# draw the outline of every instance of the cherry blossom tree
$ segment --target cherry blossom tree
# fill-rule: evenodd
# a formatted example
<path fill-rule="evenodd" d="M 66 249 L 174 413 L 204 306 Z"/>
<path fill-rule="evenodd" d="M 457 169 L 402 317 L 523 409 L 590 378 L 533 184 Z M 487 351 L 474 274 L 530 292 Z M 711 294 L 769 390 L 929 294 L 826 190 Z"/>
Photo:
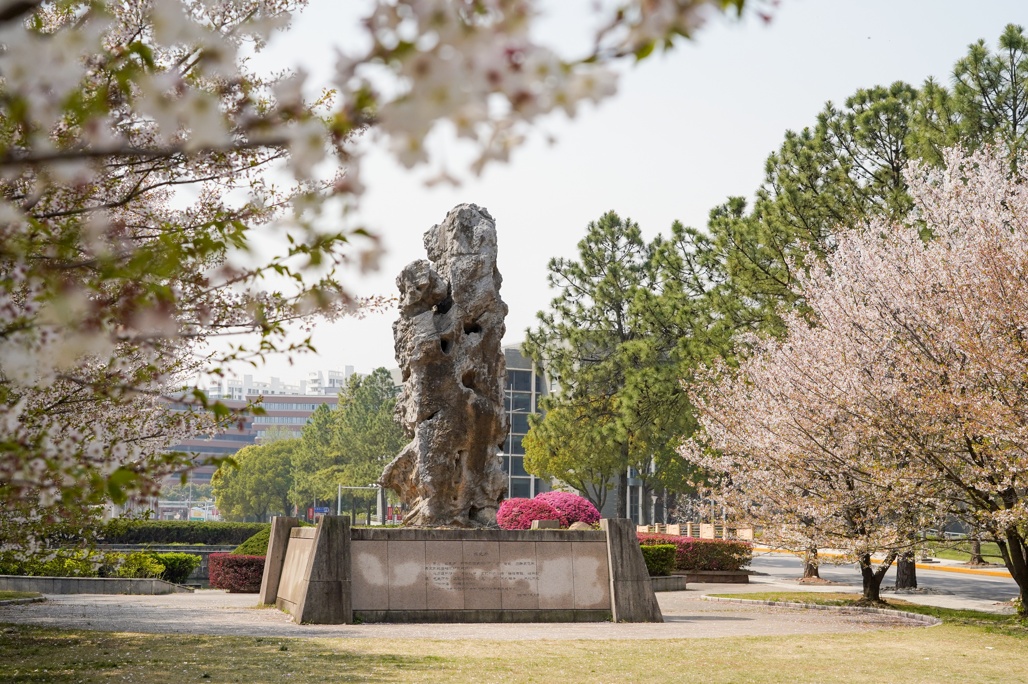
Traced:
<path fill-rule="evenodd" d="M 785 548 L 808 552 L 821 547 L 844 551 L 835 561 L 857 561 L 862 575 L 865 600 L 879 602 L 881 581 L 898 554 L 908 548 L 930 501 L 909 491 L 916 481 L 911 471 L 898 466 L 896 454 L 866 431 L 864 416 L 852 412 L 846 399 L 863 380 L 860 369 L 835 358 L 829 331 L 792 318 L 786 342 L 770 341 L 758 345 L 756 353 L 733 372 L 723 366 L 702 376 L 693 397 L 703 430 L 682 446 L 684 457 L 709 471 L 714 497 L 740 519 L 761 523 L 765 540 Z M 885 555 L 876 565 L 871 559 L 875 554 Z"/>
<path fill-rule="evenodd" d="M 846 232 L 826 263 L 812 266 L 801 284 L 811 310 L 811 319 L 791 317 L 785 343 L 766 345 L 734 375 L 711 385 L 702 420 L 711 446 L 722 453 L 696 456 L 696 444 L 688 452 L 741 483 L 758 476 L 767 458 L 757 452 L 788 453 L 798 440 L 780 426 L 785 424 L 827 446 L 823 431 L 797 427 L 811 413 L 816 425 L 827 426 L 835 415 L 849 425 L 849 451 L 839 453 L 838 473 L 860 472 L 882 486 L 867 499 L 876 511 L 906 511 L 914 526 L 929 520 L 933 507 L 963 517 L 998 544 L 1005 564 L 1020 588 L 1022 603 L 1028 582 L 1028 384 L 1028 341 L 1028 190 L 1003 153 L 988 147 L 975 153 L 947 150 L 941 170 L 914 164 L 906 175 L 915 209 L 904 223 L 872 222 L 867 230 Z M 738 412 L 751 394 L 789 400 L 749 404 L 750 418 Z M 745 448 L 757 459 L 753 467 L 733 456 Z M 731 422 L 717 418 L 718 407 L 736 416 Z M 797 497 L 796 508 L 810 506 L 807 497 Z M 904 536 L 896 526 L 896 542 Z M 812 481 L 799 479 L 802 488 Z"/>
<path fill-rule="evenodd" d="M 90 505 L 150 491 L 159 477 L 192 462 L 166 453 L 167 445 L 203 426 L 206 399 L 185 381 L 201 369 L 218 369 L 228 362 L 310 349 L 310 342 L 285 343 L 286 325 L 381 306 L 381 300 L 354 301 L 343 276 L 375 265 L 380 251 L 374 233 L 347 220 L 361 195 L 359 135 L 386 146 L 407 166 L 431 165 L 423 140 L 446 121 L 476 152 L 470 172 L 507 158 L 539 119 L 559 110 L 573 117 L 583 102 L 599 102 L 616 92 L 615 60 L 641 58 L 693 33 L 711 13 L 742 7 L 742 0 L 630 0 L 598 8 L 600 28 L 588 53 L 571 60 L 531 35 L 538 4 L 529 0 L 377 0 L 363 22 L 365 48 L 340 47 L 336 76 L 313 101 L 303 96 L 312 89 L 302 69 L 271 76 L 252 73 L 245 59 L 306 4 L 304 0 L 11 0 L 0 2 L 0 506 L 0 545 L 31 542 L 58 520 L 88 522 Z M 277 236 L 282 249 L 271 258 L 261 257 L 267 236 Z M 215 338 L 244 339 L 215 354 L 209 344 Z M 173 392 L 178 410 L 169 411 L 158 399 Z M 224 407 L 213 405 L 216 420 L 230 419 Z M 438 178 L 454 180 L 449 170 L 438 169 Z"/>

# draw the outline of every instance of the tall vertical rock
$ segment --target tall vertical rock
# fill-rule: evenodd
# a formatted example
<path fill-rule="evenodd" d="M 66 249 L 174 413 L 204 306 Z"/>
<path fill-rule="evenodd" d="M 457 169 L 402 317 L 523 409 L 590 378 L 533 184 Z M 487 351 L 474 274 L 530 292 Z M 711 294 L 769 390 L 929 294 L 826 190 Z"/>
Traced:
<path fill-rule="evenodd" d="M 408 507 L 405 525 L 492 525 L 506 486 L 499 451 L 508 431 L 504 403 L 505 363 L 501 344 L 507 307 L 498 294 L 502 280 L 496 265 L 497 245 L 495 222 L 486 210 L 473 204 L 461 204 L 450 211 L 444 221 L 425 232 L 424 241 L 428 259 L 411 262 L 396 279 L 400 294 L 400 318 L 393 324 L 396 357 L 403 374 L 403 387 L 395 412 L 411 440 L 384 471 L 379 483 L 396 491 Z"/>

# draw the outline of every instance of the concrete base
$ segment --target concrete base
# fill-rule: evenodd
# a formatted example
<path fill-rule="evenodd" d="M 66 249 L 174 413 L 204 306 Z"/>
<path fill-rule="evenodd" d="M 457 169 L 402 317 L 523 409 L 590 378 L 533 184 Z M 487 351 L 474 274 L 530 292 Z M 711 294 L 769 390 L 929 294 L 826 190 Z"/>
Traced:
<path fill-rule="evenodd" d="M 193 589 L 177 585 L 158 579 L 92 578 L 66 577 L 33 577 L 0 575 L 0 590 L 13 591 L 36 592 L 47 594 L 134 594 L 157 595 L 176 593 L 191 593 Z"/>
<path fill-rule="evenodd" d="M 651 576 L 650 579 L 652 590 L 656 592 L 683 591 L 687 590 L 687 577 L 683 575 L 671 575 L 669 576 Z"/>
<path fill-rule="evenodd" d="M 401 611 L 393 610 L 371 611 L 354 611 L 354 620 L 365 624 L 376 623 L 530 623 L 553 622 L 608 622 L 612 620 L 611 610 L 549 610 L 419 610 Z"/>
<path fill-rule="evenodd" d="M 750 572 L 743 570 L 739 571 L 687 571 L 683 573 L 675 573 L 679 576 L 684 575 L 688 583 L 708 583 L 731 584 L 748 584 Z"/>

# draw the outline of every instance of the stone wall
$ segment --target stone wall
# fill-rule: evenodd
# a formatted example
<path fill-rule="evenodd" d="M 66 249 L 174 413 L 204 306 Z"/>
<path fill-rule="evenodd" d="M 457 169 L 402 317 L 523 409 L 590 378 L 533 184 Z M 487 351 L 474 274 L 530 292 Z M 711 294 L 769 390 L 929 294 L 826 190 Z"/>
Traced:
<path fill-rule="evenodd" d="M 537 530 L 524 531 L 406 528 L 350 529 L 347 519 L 328 515 L 314 528 L 298 528 L 296 518 L 274 519 L 260 601 L 288 611 L 297 622 L 335 624 L 355 622 L 562 622 L 614 620 L 628 622 L 663 621 L 629 520 L 603 520 L 601 531 Z"/>
<path fill-rule="evenodd" d="M 366 622 L 452 622 L 486 621 L 495 622 L 581 621 L 610 619 L 610 585 L 604 532 L 461 530 L 385 529 L 381 530 L 353 530 L 351 543 L 353 602 L 354 616 Z"/>

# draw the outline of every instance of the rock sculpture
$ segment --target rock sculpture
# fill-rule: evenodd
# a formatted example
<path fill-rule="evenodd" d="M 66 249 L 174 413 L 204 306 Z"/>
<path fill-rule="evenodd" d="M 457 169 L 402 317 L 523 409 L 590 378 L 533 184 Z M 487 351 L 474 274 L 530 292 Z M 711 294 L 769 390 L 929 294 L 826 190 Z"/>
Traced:
<path fill-rule="evenodd" d="M 450 211 L 444 221 L 425 232 L 424 241 L 428 259 L 411 262 L 396 279 L 400 294 L 400 317 L 393 325 L 396 357 L 404 382 L 395 413 L 411 440 L 384 471 L 379 483 L 396 491 L 408 507 L 404 525 L 492 526 L 506 486 L 499 451 L 508 433 L 504 405 L 505 362 L 501 345 L 507 307 L 498 294 L 502 279 L 496 267 L 497 241 L 494 221 L 486 210 L 473 204 L 461 204 Z"/>

